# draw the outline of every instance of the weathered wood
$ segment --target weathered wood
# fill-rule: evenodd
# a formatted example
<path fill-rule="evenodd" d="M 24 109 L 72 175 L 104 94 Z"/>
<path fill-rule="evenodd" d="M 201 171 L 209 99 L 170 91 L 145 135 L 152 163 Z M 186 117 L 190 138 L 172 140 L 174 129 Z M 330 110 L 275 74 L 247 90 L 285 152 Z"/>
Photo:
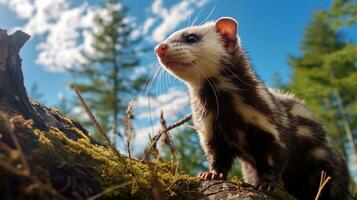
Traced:
<path fill-rule="evenodd" d="M 216 181 L 203 181 L 200 189 L 204 196 L 206 196 L 202 199 L 224 199 L 245 200 L 274 200 L 274 199 L 262 193 L 256 193 L 258 192 L 251 189 L 245 188 L 235 183 L 227 181 L 222 181 L 218 180 Z"/>
<path fill-rule="evenodd" d="M 67 136 L 73 139 L 79 139 L 76 135 L 71 133 L 70 127 L 64 123 L 62 119 L 53 112 L 51 112 L 51 109 L 31 100 L 30 99 L 24 85 L 24 79 L 21 67 L 22 67 L 22 60 L 20 57 L 19 52 L 21 48 L 30 37 L 29 35 L 22 31 L 17 31 L 9 36 L 6 30 L 0 29 L 0 110 L 5 111 L 8 113 L 21 114 L 26 119 L 30 119 L 34 121 L 34 126 L 42 130 L 46 130 L 50 127 L 56 127 L 67 134 Z M 87 133 L 87 132 L 80 124 L 76 124 L 78 128 Z"/>

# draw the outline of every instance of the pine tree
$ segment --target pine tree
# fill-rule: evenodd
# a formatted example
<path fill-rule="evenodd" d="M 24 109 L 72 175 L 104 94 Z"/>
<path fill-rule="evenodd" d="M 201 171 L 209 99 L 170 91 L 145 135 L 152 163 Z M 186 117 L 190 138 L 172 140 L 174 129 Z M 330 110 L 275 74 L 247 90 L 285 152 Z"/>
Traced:
<path fill-rule="evenodd" d="M 137 92 L 145 77 L 133 77 L 133 69 L 138 66 L 139 60 L 137 56 L 141 51 L 135 46 L 140 44 L 140 39 L 133 38 L 133 32 L 135 28 L 128 19 L 126 15 L 126 8 L 122 8 L 117 0 L 108 0 L 104 7 L 106 15 L 100 15 L 96 16 L 94 21 L 98 30 L 92 33 L 94 40 L 93 45 L 94 53 L 82 52 L 86 60 L 86 64 L 72 70 L 71 73 L 76 80 L 72 85 L 82 93 L 90 107 L 102 125 L 105 131 L 110 131 L 115 135 L 120 135 L 119 129 L 121 117 L 131 96 Z"/>
<path fill-rule="evenodd" d="M 357 45 L 346 39 L 342 33 L 342 28 L 346 29 L 352 24 L 356 24 L 357 6 L 348 1 L 338 0 L 333 3 L 331 10 L 327 11 L 320 11 L 315 14 L 311 23 L 305 32 L 304 39 L 301 46 L 301 56 L 295 57 L 291 57 L 289 63 L 293 70 L 291 83 L 288 88 L 299 97 L 305 100 L 308 105 L 323 123 L 332 138 L 335 145 L 343 152 L 345 152 L 345 143 L 355 152 L 356 148 L 354 138 L 357 133 L 357 80 Z"/>

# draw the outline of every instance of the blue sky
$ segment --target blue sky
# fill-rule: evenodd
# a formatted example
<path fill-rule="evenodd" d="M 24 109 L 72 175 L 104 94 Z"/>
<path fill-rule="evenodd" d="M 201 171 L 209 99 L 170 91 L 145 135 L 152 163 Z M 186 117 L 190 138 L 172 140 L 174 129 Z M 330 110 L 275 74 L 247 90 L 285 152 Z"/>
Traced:
<path fill-rule="evenodd" d="M 193 18 L 201 9 L 205 9 L 199 18 L 198 23 L 205 18 L 215 5 L 215 9 L 209 20 L 213 20 L 223 16 L 230 16 L 235 18 L 239 23 L 239 28 L 238 32 L 257 72 L 266 83 L 273 84 L 272 78 L 274 73 L 278 73 L 285 81 L 289 81 L 289 69 L 287 65 L 287 59 L 289 55 L 297 55 L 299 50 L 299 46 L 302 39 L 302 33 L 310 20 L 313 13 L 320 9 L 326 9 L 330 6 L 330 1 L 324 0 L 319 0 L 311 1 L 307 0 L 291 1 L 281 0 L 269 1 L 247 0 L 217 0 L 213 1 L 208 1 L 204 8 L 197 8 L 191 18 Z M 65 89 L 65 83 L 70 77 L 66 73 L 50 72 L 40 65 L 35 62 L 39 53 L 36 50 L 36 45 L 44 39 L 43 34 L 32 38 L 21 51 L 21 55 L 23 59 L 23 68 L 25 76 L 25 82 L 28 89 L 36 82 L 39 86 L 39 91 L 44 95 L 43 101 L 52 106 L 58 102 L 58 94 L 62 92 L 71 92 Z M 122 3 L 129 8 L 129 15 L 136 17 L 138 24 L 151 16 L 151 8 L 152 1 L 127 0 Z M 0 27 L 10 30 L 16 26 L 21 26 L 25 24 L 26 20 L 18 18 L 15 12 L 11 11 L 8 6 L 0 3 Z M 164 6 L 169 8 L 179 1 L 164 1 Z M 155 56 L 153 52 L 145 59 L 151 62 L 155 61 Z M 104 1 L 92 0 L 88 4 L 100 4 Z M 177 29 L 186 25 L 188 19 L 176 27 Z M 78 1 L 69 1 L 73 7 L 79 4 Z M 152 63 L 142 63 L 143 67 Z"/>

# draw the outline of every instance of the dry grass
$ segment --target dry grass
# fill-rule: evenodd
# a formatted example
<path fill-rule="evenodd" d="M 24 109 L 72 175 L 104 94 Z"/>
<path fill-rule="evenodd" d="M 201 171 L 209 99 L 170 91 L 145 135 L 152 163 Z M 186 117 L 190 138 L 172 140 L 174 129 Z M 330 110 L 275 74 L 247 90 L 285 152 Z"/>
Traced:
<path fill-rule="evenodd" d="M 132 120 L 134 119 L 133 109 L 133 105 L 134 101 L 132 100 L 131 100 L 128 105 L 125 117 L 123 118 L 124 132 L 124 133 L 126 137 L 126 145 L 128 153 L 129 158 L 133 157 L 131 155 L 132 142 L 134 130 L 133 132 Z"/>
<path fill-rule="evenodd" d="M 110 147 L 119 157 L 120 153 L 119 150 L 113 145 L 108 136 L 103 129 L 95 117 L 93 113 L 86 102 L 85 101 L 81 95 L 78 89 L 74 88 L 73 88 L 78 98 L 80 103 L 86 112 L 88 116 L 91 120 L 92 122 L 95 126 L 99 134 L 101 135 L 105 142 L 108 147 Z"/>
<path fill-rule="evenodd" d="M 156 155 L 158 151 L 157 148 L 157 143 L 162 136 L 163 134 L 167 133 L 171 130 L 176 128 L 184 124 L 192 119 L 192 115 L 190 114 L 184 117 L 172 124 L 168 126 L 164 129 L 162 129 L 152 138 L 150 143 L 146 149 L 143 156 L 142 160 L 147 160 L 148 158 L 149 153 Z"/>
<path fill-rule="evenodd" d="M 163 134 L 162 133 L 161 142 L 161 147 L 162 149 L 164 145 L 167 145 L 169 147 L 171 155 L 171 158 L 173 161 L 177 159 L 177 154 L 175 146 L 171 136 L 167 130 L 166 120 L 165 120 L 163 111 L 161 109 L 160 118 L 161 130 Z"/>

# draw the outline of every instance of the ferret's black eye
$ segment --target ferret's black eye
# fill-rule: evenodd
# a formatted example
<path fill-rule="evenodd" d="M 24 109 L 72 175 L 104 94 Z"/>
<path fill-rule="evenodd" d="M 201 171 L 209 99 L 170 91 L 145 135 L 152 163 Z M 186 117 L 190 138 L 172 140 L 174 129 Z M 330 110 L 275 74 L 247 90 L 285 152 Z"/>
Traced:
<path fill-rule="evenodd" d="M 187 43 L 196 43 L 199 39 L 199 37 L 195 34 L 189 34 L 185 36 L 185 39 Z"/>

